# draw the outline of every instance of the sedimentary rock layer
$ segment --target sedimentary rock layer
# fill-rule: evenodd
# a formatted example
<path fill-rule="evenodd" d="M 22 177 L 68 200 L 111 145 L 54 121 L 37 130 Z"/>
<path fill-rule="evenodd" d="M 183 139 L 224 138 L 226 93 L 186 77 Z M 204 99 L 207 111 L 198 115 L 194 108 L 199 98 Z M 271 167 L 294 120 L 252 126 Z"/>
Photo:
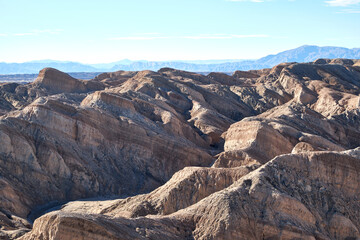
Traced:
<path fill-rule="evenodd" d="M 358 61 L 342 59 L 320 59 L 312 63 L 284 63 L 269 69 L 245 72 L 237 71 L 231 76 L 221 73 L 211 73 L 207 76 L 168 68 L 154 71 L 104 73 L 89 81 L 79 80 L 57 70 L 49 68 L 43 69 L 34 83 L 22 85 L 13 83 L 0 83 L 0 236 L 6 239 L 71 239 L 121 239 L 246 239 L 277 238 L 342 239 L 359 237 L 359 149 L 355 149 L 360 145 L 360 70 Z M 50 208 L 71 201 L 99 197 L 104 200 L 69 202 L 62 209 L 37 218 Z"/>

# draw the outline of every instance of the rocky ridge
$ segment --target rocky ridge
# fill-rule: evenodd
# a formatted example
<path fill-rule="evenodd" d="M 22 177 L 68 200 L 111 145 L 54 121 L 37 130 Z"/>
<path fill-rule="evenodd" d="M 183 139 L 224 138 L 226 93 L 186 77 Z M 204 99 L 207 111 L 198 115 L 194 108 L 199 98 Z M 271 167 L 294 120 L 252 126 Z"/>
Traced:
<path fill-rule="evenodd" d="M 346 239 L 359 239 L 360 153 L 358 147 L 360 143 L 360 69 L 358 60 L 338 59 L 319 59 L 312 63 L 285 63 L 263 71 L 236 72 L 231 76 L 219 73 L 204 75 L 167 68 L 157 71 L 104 73 L 89 81 L 78 80 L 54 69 L 43 69 L 34 83 L 23 85 L 10 83 L 0 84 L 0 227 L 0 236 L 6 239 L 161 239 Z M 57 211 L 50 212 L 36 219 L 32 227 L 30 221 L 45 209 L 65 202 L 87 198 L 112 196 L 120 199 L 115 200 L 70 202 Z"/>

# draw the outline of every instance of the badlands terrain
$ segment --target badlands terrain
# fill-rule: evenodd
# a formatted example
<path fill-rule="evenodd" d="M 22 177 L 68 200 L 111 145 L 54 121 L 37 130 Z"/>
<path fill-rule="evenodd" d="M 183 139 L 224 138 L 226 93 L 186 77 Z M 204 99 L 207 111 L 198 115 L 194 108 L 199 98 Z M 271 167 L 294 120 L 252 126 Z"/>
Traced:
<path fill-rule="evenodd" d="M 76 79 L 55 69 L 47 68 L 41 70 L 36 80 L 30 84 L 0 83 L 0 239 L 43 240 L 59 240 L 82 239 L 86 240 L 167 239 L 360 239 L 360 60 L 340 59 L 319 59 L 309 63 L 284 63 L 269 69 L 235 72 L 232 76 L 220 73 L 204 75 L 167 68 L 156 71 L 121 71 L 101 74 L 88 81 Z"/>

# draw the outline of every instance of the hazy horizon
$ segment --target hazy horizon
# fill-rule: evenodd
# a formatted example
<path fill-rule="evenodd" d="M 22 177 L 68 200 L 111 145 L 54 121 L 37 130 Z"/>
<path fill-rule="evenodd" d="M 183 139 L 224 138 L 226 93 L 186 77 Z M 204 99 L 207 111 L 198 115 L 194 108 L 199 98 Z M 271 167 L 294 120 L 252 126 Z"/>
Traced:
<path fill-rule="evenodd" d="M 131 59 L 126 58 L 122 59 L 119 59 L 114 61 L 108 62 L 92 62 L 88 63 L 84 62 L 67 60 L 49 59 L 31 59 L 33 60 L 15 62 L 11 62 L 1 61 L 4 63 L 17 63 L 38 62 L 48 62 L 52 61 L 57 62 L 65 62 L 63 63 L 69 62 L 73 62 L 90 65 L 103 64 L 110 64 L 123 61 L 140 62 L 144 61 L 149 62 L 189 62 L 206 61 L 204 62 L 211 61 L 240 61 L 257 60 L 255 59 L 168 59 L 162 60 L 142 59 Z"/>
<path fill-rule="evenodd" d="M 84 62 L 67 60 L 49 59 L 33 59 L 28 61 L 16 62 L 9 62 L 3 61 L 3 63 L 32 63 L 30 62 L 37 63 L 57 62 L 62 63 L 79 63 L 87 65 L 101 65 L 112 64 L 124 61 L 129 61 L 129 63 L 136 62 L 177 62 L 192 63 L 196 64 L 200 62 L 205 62 L 224 63 L 229 62 L 254 61 L 270 55 L 275 55 L 281 53 L 285 51 L 294 50 L 292 49 L 286 49 L 283 51 L 262 56 L 260 58 L 244 59 L 169 59 L 163 60 L 141 59 L 129 59 L 129 58 L 114 60 L 116 61 L 106 62 L 98 62 L 88 63 Z M 305 46 L 328 47 L 345 48 L 347 47 L 337 46 L 325 46 L 307 45 L 303 45 L 298 47 L 299 48 Z M 350 49 L 360 49 L 359 47 L 354 47 L 356 48 L 347 48 Z"/>

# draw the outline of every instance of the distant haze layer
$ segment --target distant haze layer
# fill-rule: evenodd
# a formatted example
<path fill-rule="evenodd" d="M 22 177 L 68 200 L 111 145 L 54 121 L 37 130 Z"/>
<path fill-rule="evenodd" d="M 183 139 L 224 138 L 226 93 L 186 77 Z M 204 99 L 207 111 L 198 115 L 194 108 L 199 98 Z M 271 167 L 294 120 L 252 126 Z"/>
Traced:
<path fill-rule="evenodd" d="M 26 74 L 37 73 L 42 69 L 46 67 L 53 67 L 65 72 L 105 72 L 122 70 L 129 71 L 151 70 L 156 71 L 162 68 L 167 67 L 188 71 L 199 72 L 232 72 L 238 70 L 245 70 L 269 68 L 283 62 L 306 62 L 313 61 L 319 58 L 337 58 L 360 59 L 360 48 L 355 48 L 351 49 L 339 47 L 324 47 L 304 45 L 298 48 L 281 52 L 275 55 L 271 55 L 255 60 L 215 60 L 181 61 L 132 61 L 127 59 L 112 63 L 84 64 L 76 62 L 64 61 L 44 60 L 19 63 L 0 63 L 0 74 Z"/>

